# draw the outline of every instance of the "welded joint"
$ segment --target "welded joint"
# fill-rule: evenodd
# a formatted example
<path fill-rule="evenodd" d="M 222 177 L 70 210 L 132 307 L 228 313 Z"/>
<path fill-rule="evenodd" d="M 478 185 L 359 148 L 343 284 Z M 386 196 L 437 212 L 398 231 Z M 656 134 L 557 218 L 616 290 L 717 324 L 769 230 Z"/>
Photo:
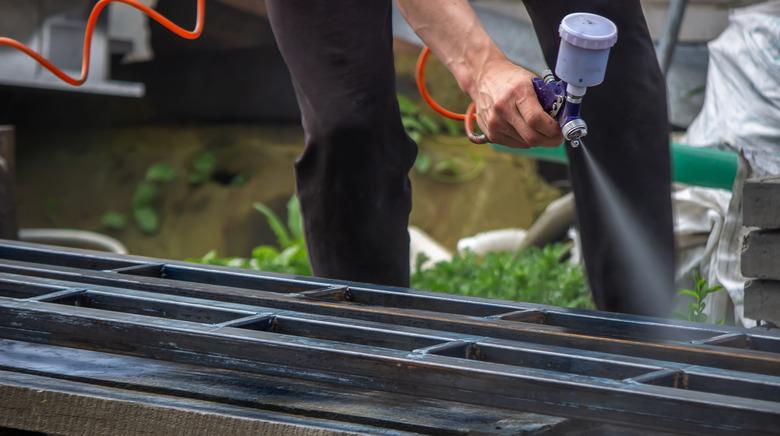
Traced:
<path fill-rule="evenodd" d="M 248 316 L 230 320 L 215 324 L 213 325 L 218 329 L 225 327 L 239 328 L 248 324 L 256 323 L 257 322 L 268 321 L 269 325 L 274 326 L 277 316 L 275 313 L 260 313 L 253 315 Z"/>
<path fill-rule="evenodd" d="M 469 350 L 478 343 L 476 340 L 455 340 L 441 343 L 426 347 L 413 350 L 410 355 L 422 357 L 422 356 L 434 354 L 435 355 L 448 355 L 448 351 L 463 349 L 465 353 L 463 357 L 467 357 Z"/>
<path fill-rule="evenodd" d="M 687 388 L 687 375 L 682 369 L 676 369 L 665 368 L 653 371 L 629 378 L 623 380 L 623 382 L 630 384 L 654 384 L 653 382 L 669 379 L 671 380 L 672 387 L 677 388 L 683 387 Z"/>
<path fill-rule="evenodd" d="M 49 302 L 67 297 L 84 294 L 89 290 L 85 288 L 67 288 L 61 290 L 49 293 L 44 294 L 37 296 L 24 299 L 24 300 L 29 301 L 45 302 Z"/>
<path fill-rule="evenodd" d="M 348 291 L 348 287 L 344 286 L 333 286 L 323 289 L 319 289 L 287 294 L 290 296 L 295 298 L 318 299 L 329 297 L 339 300 L 344 300 Z"/>
<path fill-rule="evenodd" d="M 747 341 L 747 336 L 743 333 L 727 333 L 708 338 L 690 341 L 691 344 L 702 345 L 722 345 L 730 342 L 737 341 L 741 339 Z"/>
<path fill-rule="evenodd" d="M 482 319 L 521 322 L 542 323 L 545 317 L 545 311 L 537 309 L 523 309 L 519 310 L 482 317 Z"/>

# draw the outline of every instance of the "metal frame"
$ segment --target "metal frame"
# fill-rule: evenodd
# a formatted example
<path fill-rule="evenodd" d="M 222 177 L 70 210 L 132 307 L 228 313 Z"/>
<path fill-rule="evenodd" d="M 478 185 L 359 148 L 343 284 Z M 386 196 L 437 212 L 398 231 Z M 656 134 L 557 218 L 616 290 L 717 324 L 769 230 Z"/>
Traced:
<path fill-rule="evenodd" d="M 291 377 L 498 408 L 519 410 L 675 432 L 762 434 L 780 433 L 780 337 L 778 333 L 528 304 L 461 297 L 321 279 L 284 276 L 172 261 L 71 250 L 0 240 L 0 338 L 143 357 L 261 374 Z"/>

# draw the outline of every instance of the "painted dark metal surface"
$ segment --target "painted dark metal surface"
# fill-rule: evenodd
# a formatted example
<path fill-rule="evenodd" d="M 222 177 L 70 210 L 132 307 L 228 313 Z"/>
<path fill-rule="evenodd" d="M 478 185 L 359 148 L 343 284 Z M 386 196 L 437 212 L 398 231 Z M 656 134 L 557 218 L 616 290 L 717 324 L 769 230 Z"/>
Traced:
<path fill-rule="evenodd" d="M 491 409 L 525 411 L 667 431 L 701 434 L 780 434 L 780 337 L 778 333 L 501 301 L 467 298 L 306 277 L 289 277 L 164 260 L 62 249 L 0 240 L 0 339 L 0 350 L 7 350 L 8 344 L 37 344 L 147 359 L 250 374 L 254 377 L 281 377 L 431 400 L 453 401 Z M 0 356 L 0 365 L 25 366 L 25 362 L 5 363 Z"/>

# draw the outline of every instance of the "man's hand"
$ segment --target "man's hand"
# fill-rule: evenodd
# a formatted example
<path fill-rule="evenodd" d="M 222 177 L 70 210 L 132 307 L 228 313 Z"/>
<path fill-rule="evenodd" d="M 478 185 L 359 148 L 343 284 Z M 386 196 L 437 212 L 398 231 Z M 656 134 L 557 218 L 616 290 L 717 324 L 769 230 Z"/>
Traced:
<path fill-rule="evenodd" d="M 490 141 L 511 147 L 556 146 L 562 142 L 562 134 L 556 121 L 543 110 L 537 99 L 532 83 L 533 73 L 511 63 L 498 48 L 485 31 L 467 0 L 397 0 L 401 12 L 416 32 L 454 75 L 462 90 L 468 94 L 476 104 L 477 124 Z"/>
<path fill-rule="evenodd" d="M 472 97 L 477 105 L 477 123 L 484 134 L 493 142 L 511 147 L 521 147 L 540 146 L 555 147 L 563 141 L 561 130 L 556 121 L 543 110 L 536 97 L 532 81 L 534 74 L 506 60 L 495 60 L 485 64 L 476 81 Z"/>
<path fill-rule="evenodd" d="M 558 146 L 563 140 L 561 130 L 557 122 L 543 110 L 538 100 L 532 84 L 534 74 L 505 60 L 494 60 L 485 64 L 482 71 L 477 77 L 472 95 L 477 107 L 477 121 L 480 128 L 491 142 L 513 147 L 548 146 Z"/>

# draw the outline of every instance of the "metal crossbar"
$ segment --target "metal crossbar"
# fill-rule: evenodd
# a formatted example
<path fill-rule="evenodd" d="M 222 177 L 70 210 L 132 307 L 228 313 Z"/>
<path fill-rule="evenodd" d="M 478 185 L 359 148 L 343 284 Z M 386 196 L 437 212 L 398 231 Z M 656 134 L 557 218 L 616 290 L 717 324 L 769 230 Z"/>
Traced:
<path fill-rule="evenodd" d="M 780 433 L 780 335 L 772 331 L 747 329 L 447 295 L 305 277 L 291 277 L 174 261 L 72 250 L 0 240 L 0 339 L 94 350 L 252 373 L 298 378 L 491 407 L 526 411 L 675 432 L 762 434 Z"/>

